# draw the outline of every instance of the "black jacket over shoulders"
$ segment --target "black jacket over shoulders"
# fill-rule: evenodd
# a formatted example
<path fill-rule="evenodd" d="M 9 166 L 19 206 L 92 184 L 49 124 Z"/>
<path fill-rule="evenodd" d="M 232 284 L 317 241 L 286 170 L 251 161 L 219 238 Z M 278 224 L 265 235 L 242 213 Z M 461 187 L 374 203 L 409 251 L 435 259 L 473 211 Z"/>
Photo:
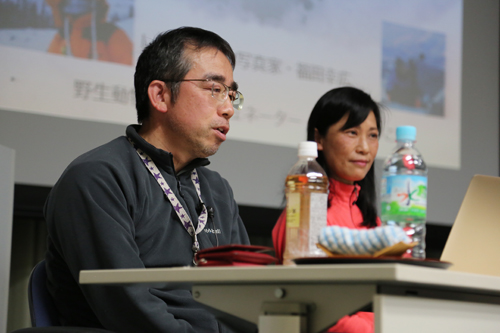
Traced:
<path fill-rule="evenodd" d="M 138 284 L 126 285 L 78 285 L 79 270 L 90 269 L 146 268 L 160 267 L 191 266 L 193 261 L 192 238 L 184 228 L 171 204 L 154 178 L 146 168 L 127 138 L 123 136 L 80 156 L 71 163 L 51 191 L 45 206 L 45 215 L 49 233 L 46 260 L 48 275 L 48 288 L 56 302 L 63 325 L 101 327 L 117 332 L 219 332 L 220 328 L 214 317 L 193 300 L 189 286 L 153 285 Z M 172 155 L 149 144 L 138 135 L 136 126 L 128 126 L 127 133 L 134 143 L 151 157 L 174 193 L 193 221 L 197 221 L 200 204 L 198 196 L 190 177 L 190 171 L 195 167 L 200 179 L 201 197 L 206 205 L 213 208 L 214 214 L 198 237 L 201 249 L 220 245 L 240 243 L 249 245 L 249 240 L 228 182 L 217 173 L 206 168 L 208 159 L 197 159 L 178 173 L 174 172 Z"/>

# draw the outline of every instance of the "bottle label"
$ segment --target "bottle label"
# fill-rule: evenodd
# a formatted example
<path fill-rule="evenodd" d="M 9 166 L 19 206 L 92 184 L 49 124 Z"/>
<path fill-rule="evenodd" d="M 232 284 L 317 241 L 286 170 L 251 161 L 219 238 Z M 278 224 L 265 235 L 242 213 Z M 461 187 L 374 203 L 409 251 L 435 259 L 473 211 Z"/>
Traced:
<path fill-rule="evenodd" d="M 382 177 L 381 188 L 381 217 L 383 221 L 392 220 L 398 221 L 402 219 L 411 222 L 425 222 L 427 203 L 427 177 L 415 175 L 391 175 Z"/>
<path fill-rule="evenodd" d="M 300 193 L 289 193 L 287 197 L 286 220 L 286 224 L 288 228 L 299 228 L 300 224 L 300 215 L 301 197 Z"/>
<path fill-rule="evenodd" d="M 310 202 L 310 219 L 309 242 L 309 252 L 312 253 L 318 252 L 317 244 L 321 229 L 327 226 L 327 208 L 328 194 L 324 193 L 311 193 Z"/>

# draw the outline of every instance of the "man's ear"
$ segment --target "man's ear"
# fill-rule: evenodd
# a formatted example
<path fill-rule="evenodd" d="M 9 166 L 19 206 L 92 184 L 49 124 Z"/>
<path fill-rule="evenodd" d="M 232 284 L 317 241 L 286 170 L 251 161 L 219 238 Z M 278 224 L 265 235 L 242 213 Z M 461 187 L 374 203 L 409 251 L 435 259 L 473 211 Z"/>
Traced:
<path fill-rule="evenodd" d="M 168 108 L 168 105 L 170 101 L 170 96 L 171 92 L 162 81 L 154 80 L 149 84 L 148 89 L 148 95 L 151 106 L 156 110 L 162 112 L 167 112 Z"/>
<path fill-rule="evenodd" d="M 321 136 L 317 128 L 315 128 L 315 130 L 314 134 L 315 140 L 317 144 L 317 149 L 318 151 L 322 151 L 323 149 L 323 140 L 324 140 L 323 136 Z"/>

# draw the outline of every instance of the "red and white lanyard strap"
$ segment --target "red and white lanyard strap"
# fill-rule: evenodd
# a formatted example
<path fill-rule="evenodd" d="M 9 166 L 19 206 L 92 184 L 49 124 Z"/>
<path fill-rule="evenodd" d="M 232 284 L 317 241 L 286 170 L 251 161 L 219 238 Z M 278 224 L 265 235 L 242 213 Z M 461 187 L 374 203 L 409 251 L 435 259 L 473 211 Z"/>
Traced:
<path fill-rule="evenodd" d="M 201 192 L 198 175 L 195 168 L 191 173 L 191 178 L 196 190 L 200 201 L 202 205 L 202 211 L 198 219 L 198 223 L 196 229 L 195 229 L 191 219 L 161 174 L 158 168 L 151 158 L 143 151 L 135 146 L 131 140 L 129 139 L 141 159 L 146 167 L 156 180 L 157 182 L 172 205 L 185 229 L 193 239 L 193 243 L 192 250 L 196 253 L 200 249 L 197 236 L 204 228 L 207 222 L 207 209 L 201 198 Z"/>

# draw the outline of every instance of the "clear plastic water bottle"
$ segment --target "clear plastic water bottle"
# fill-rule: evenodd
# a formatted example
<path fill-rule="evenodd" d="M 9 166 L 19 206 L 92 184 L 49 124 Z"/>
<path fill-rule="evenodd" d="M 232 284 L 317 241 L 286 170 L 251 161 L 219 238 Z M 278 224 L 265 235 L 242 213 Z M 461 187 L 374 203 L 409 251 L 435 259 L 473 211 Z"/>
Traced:
<path fill-rule="evenodd" d="M 286 213 L 286 239 L 284 255 L 284 265 L 289 265 L 293 263 L 292 259 L 301 257 L 320 256 L 324 256 L 324 253 L 316 246 L 321 229 L 327 225 L 328 178 L 324 170 L 316 161 L 317 153 L 317 146 L 316 142 L 310 141 L 299 143 L 298 154 L 299 158 L 298 162 L 292 167 L 288 174 L 286 181 L 286 198 L 287 202 Z"/>
<path fill-rule="evenodd" d="M 412 239 L 413 242 L 419 242 L 416 246 L 407 252 L 414 258 L 425 259 L 425 248 L 427 197 L 427 167 L 421 155 L 414 145 L 416 137 L 416 128 L 412 126 L 401 126 L 396 128 L 396 134 L 397 146 L 393 153 L 386 159 L 381 183 L 381 219 L 383 225 L 397 225 L 403 228 Z"/>

